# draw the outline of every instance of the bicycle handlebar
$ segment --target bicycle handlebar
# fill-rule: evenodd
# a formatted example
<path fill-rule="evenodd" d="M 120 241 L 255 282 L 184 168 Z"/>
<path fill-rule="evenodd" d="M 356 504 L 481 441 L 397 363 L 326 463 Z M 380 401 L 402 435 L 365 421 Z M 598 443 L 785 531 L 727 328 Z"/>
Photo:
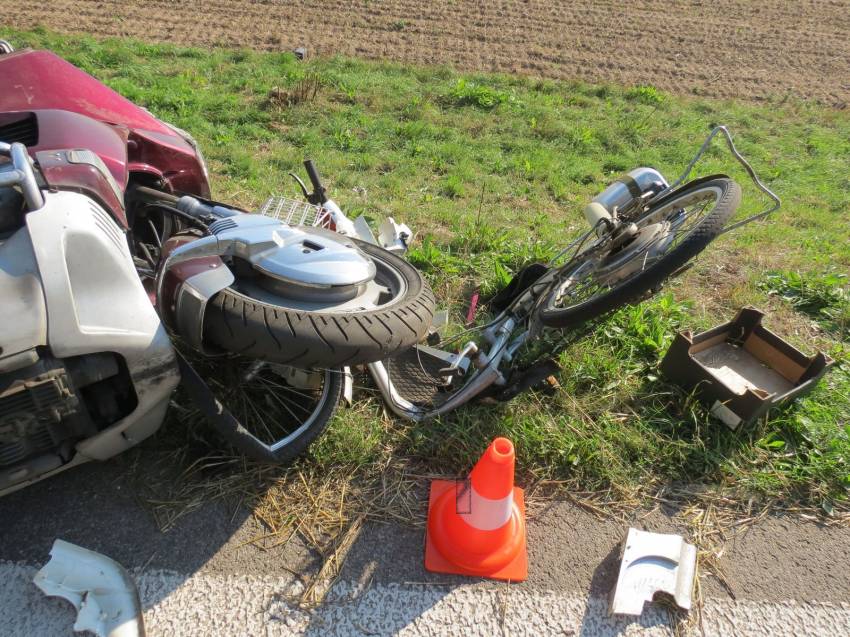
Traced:
<path fill-rule="evenodd" d="M 322 185 L 320 176 L 316 167 L 312 160 L 308 159 L 303 163 L 314 190 L 309 199 L 311 203 L 322 205 L 328 201 L 325 187 Z"/>

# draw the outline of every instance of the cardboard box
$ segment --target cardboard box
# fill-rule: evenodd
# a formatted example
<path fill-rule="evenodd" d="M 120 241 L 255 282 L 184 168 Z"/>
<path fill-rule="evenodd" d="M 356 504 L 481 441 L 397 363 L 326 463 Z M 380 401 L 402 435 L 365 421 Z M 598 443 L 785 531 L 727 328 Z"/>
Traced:
<path fill-rule="evenodd" d="M 688 389 L 696 388 L 699 397 L 709 405 L 712 413 L 733 429 L 752 422 L 765 414 L 773 407 L 809 392 L 835 361 L 820 351 L 810 358 L 761 325 L 764 314 L 755 308 L 745 307 L 740 310 L 734 320 L 697 335 L 687 331 L 678 334 L 662 361 L 661 370 L 672 381 Z"/>

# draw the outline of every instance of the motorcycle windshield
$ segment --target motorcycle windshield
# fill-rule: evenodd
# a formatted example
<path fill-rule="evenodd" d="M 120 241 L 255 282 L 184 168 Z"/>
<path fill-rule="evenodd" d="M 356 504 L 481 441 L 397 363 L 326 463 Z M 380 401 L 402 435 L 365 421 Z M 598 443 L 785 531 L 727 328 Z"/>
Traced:
<path fill-rule="evenodd" d="M 3 82 L 3 89 L 0 93 L 0 111 L 26 111 L 40 109 L 59 109 L 79 113 L 103 122 L 123 125 L 131 129 L 140 129 L 175 137 L 175 132 L 144 109 L 134 104 L 93 77 L 49 51 L 35 50 L 22 50 L 0 57 L 0 76 Z"/>

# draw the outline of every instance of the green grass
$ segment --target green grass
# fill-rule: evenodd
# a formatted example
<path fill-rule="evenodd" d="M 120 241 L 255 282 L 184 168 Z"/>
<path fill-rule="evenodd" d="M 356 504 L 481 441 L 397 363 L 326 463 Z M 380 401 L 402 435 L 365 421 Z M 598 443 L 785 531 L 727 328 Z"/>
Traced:
<path fill-rule="evenodd" d="M 835 272 L 805 275 L 795 272 L 770 272 L 760 282 L 760 288 L 771 294 L 776 294 L 789 303 L 797 310 L 810 316 L 826 329 L 846 338 L 850 333 L 850 290 L 846 273 L 839 274 Z"/>
<path fill-rule="evenodd" d="M 628 493 L 669 485 L 698 483 L 716 486 L 742 497 L 765 496 L 829 508 L 846 497 L 850 486 L 850 367 L 846 330 L 811 331 L 809 314 L 834 323 L 847 313 L 832 291 L 835 275 L 850 272 L 850 115 L 786 98 L 760 104 L 677 97 L 647 86 L 630 89 L 487 74 L 461 74 L 444 67 L 414 67 L 337 58 L 299 62 L 290 54 L 188 49 L 129 41 L 63 37 L 40 31 L 7 31 L 2 36 L 14 42 L 52 49 L 159 116 L 191 132 L 199 141 L 212 169 L 214 197 L 251 207 L 274 193 L 297 193 L 286 173 L 299 170 L 302 158 L 314 157 L 335 198 L 352 217 L 363 214 L 374 223 L 391 214 L 419 232 L 410 259 L 426 273 L 442 303 L 458 318 L 472 289 L 493 291 L 526 262 L 551 255 L 583 226 L 582 205 L 624 170 L 646 164 L 677 177 L 714 123 L 728 124 L 740 149 L 783 199 L 783 209 L 768 222 L 753 224 L 717 241 L 694 269 L 656 300 L 621 311 L 560 353 L 561 388 L 553 398 L 528 393 L 507 405 L 471 405 L 435 423 L 412 424 L 389 418 L 374 393 L 362 392 L 354 409 L 343 410 L 304 462 L 315 467 L 350 467 L 352 475 L 369 473 L 390 455 L 442 472 L 463 473 L 494 435 L 509 435 L 517 445 L 521 477 L 566 480 L 572 487 Z M 813 395 L 738 434 L 709 419 L 703 406 L 659 376 L 658 364 L 677 329 L 702 329 L 727 319 L 744 302 L 773 310 L 766 323 L 808 351 L 825 347 L 839 362 Z M 765 205 L 740 169 L 717 144 L 698 167 L 698 173 L 728 172 L 744 187 L 743 216 Z M 286 95 L 308 76 L 322 82 L 316 97 L 283 107 L 269 98 L 276 89 Z"/>

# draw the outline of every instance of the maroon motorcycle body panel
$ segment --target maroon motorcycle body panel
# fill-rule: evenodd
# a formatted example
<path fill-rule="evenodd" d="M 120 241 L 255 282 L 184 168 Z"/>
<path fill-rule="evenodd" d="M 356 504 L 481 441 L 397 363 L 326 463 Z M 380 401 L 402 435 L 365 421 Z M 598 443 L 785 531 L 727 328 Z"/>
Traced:
<path fill-rule="evenodd" d="M 69 111 L 103 123 L 128 129 L 125 147 L 124 171 L 120 170 L 113 157 L 101 157 L 122 187 L 127 185 L 127 177 L 120 179 L 121 172 L 146 174 L 159 181 L 168 190 L 196 194 L 205 198 L 210 196 L 209 183 L 201 160 L 193 145 L 179 133 L 144 109 L 134 104 L 93 77 L 49 51 L 26 49 L 0 56 L 0 81 L 4 87 L 0 94 L 0 113 L 43 111 Z M 57 138 L 64 135 L 68 148 L 89 148 L 88 138 L 77 125 L 64 131 L 60 119 L 54 117 L 43 123 L 39 122 L 39 147 L 42 134 Z"/>
<path fill-rule="evenodd" d="M 112 126 L 73 112 L 61 110 L 36 110 L 0 112 L 0 131 L 15 129 L 19 135 L 29 137 L 25 142 L 32 156 L 41 151 L 48 150 L 74 148 L 88 148 L 100 157 L 122 190 L 126 187 L 128 177 L 127 166 L 127 149 L 128 131 L 124 128 Z"/>
<path fill-rule="evenodd" d="M 124 127 L 112 126 L 73 112 L 60 110 L 32 110 L 24 111 L 0 112 L 0 131 L 6 131 L 6 135 L 0 132 L 0 140 L 23 141 L 32 157 L 38 161 L 41 172 L 48 186 L 55 189 L 81 192 L 95 199 L 110 212 L 122 227 L 127 227 L 123 198 L 128 179 L 127 145 L 129 131 Z M 107 175 L 98 168 L 90 163 L 70 161 L 68 155 L 69 149 L 86 149 L 96 154 L 108 171 Z"/>
<path fill-rule="evenodd" d="M 176 299 L 177 293 L 184 282 L 196 275 L 209 270 L 221 267 L 226 267 L 224 261 L 218 256 L 196 258 L 173 266 L 165 275 L 162 287 L 162 299 Z M 198 237 L 189 233 L 182 233 L 170 237 L 162 246 L 161 259 L 165 259 L 176 249 L 197 239 Z M 161 316 L 166 319 L 166 323 L 174 324 L 174 306 L 165 302 L 159 309 Z M 148 290 L 152 302 L 156 307 L 157 301 L 153 281 L 149 281 Z"/>
<path fill-rule="evenodd" d="M 108 211 L 123 229 L 127 230 L 129 226 L 124 207 L 123 190 L 114 179 L 110 181 L 97 166 L 91 163 L 76 161 L 79 151 L 75 149 L 42 150 L 34 154 L 42 175 L 50 188 L 79 192 L 98 202 L 104 210 Z"/>

